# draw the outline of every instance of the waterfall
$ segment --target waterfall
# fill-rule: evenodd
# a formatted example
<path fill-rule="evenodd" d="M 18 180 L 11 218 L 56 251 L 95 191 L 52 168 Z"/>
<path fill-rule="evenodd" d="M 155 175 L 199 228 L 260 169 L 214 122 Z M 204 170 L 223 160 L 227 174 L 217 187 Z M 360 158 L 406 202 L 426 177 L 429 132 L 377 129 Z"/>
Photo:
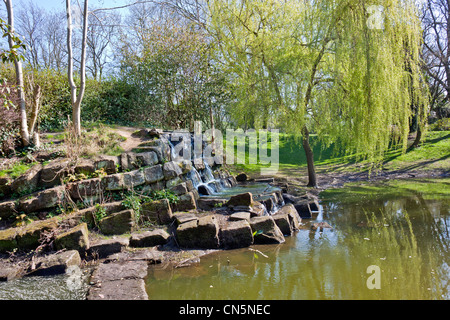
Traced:
<path fill-rule="evenodd" d="M 193 165 L 192 169 L 189 174 L 189 177 L 192 182 L 194 187 L 197 188 L 198 188 L 199 185 L 203 184 L 201 177 L 199 173 Z"/>
<path fill-rule="evenodd" d="M 211 169 L 207 162 L 203 158 L 203 162 L 205 167 L 204 174 L 205 172 L 205 183 L 207 183 L 215 181 L 217 179 L 215 179 Z"/>

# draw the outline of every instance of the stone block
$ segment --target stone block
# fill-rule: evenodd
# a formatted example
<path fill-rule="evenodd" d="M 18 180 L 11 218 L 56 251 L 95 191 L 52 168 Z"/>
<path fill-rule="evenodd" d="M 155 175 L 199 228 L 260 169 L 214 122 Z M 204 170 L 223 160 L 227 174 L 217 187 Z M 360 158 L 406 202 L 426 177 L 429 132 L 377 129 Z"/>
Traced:
<path fill-rule="evenodd" d="M 227 249 L 231 249 L 247 247 L 253 244 L 253 236 L 251 227 L 247 220 L 231 221 L 225 226 L 220 229 L 220 241 L 221 247 Z"/>
<path fill-rule="evenodd" d="M 263 216 L 261 217 L 255 217 L 251 218 L 250 223 L 251 228 L 253 233 L 255 233 L 254 238 L 254 244 L 278 244 L 286 242 L 283 234 L 271 216 Z"/>
<path fill-rule="evenodd" d="M 106 235 L 114 235 L 128 233 L 133 231 L 135 227 L 135 216 L 134 211 L 130 209 L 131 210 L 125 210 L 118 212 L 114 213 L 107 217 L 100 220 L 99 223 L 99 227 L 102 233 Z"/>
<path fill-rule="evenodd" d="M 219 247 L 219 239 L 218 235 L 219 231 L 218 223 L 215 216 L 211 215 L 202 217 L 197 220 L 193 220 L 182 224 L 178 226 L 177 231 L 177 242 L 181 247 L 188 248 L 216 249 Z"/>
<path fill-rule="evenodd" d="M 81 224 L 71 229 L 56 236 L 55 241 L 55 245 L 58 250 L 66 249 L 71 250 L 76 250 L 84 252 L 91 246 L 89 241 L 87 223 L 81 223 Z"/>
<path fill-rule="evenodd" d="M 171 207 L 169 201 L 166 199 L 160 199 L 162 200 L 157 200 L 143 204 L 141 210 L 141 218 L 145 220 L 155 222 L 159 224 L 170 224 L 173 220 Z"/>
<path fill-rule="evenodd" d="M 130 240 L 130 246 L 135 247 L 151 247 L 165 244 L 169 241 L 170 235 L 169 233 L 162 229 L 156 229 L 156 230 L 141 232 L 143 233 L 135 233 L 131 235 Z"/>

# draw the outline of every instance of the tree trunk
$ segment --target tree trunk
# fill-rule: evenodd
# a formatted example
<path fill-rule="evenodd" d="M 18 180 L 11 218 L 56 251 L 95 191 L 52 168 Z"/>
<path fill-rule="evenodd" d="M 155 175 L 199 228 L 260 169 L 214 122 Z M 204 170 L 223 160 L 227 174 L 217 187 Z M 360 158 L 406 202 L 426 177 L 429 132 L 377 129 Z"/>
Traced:
<path fill-rule="evenodd" d="M 80 90 L 77 96 L 77 89 L 73 77 L 73 61 L 72 38 L 72 21 L 70 0 L 66 0 L 67 22 L 67 34 L 68 60 L 68 76 L 71 92 L 72 115 L 72 119 L 74 131 L 77 136 L 81 136 L 81 103 L 85 92 L 86 68 L 86 47 L 87 39 L 88 17 L 88 0 L 85 0 L 84 5 L 83 30 L 81 60 L 80 77 Z"/>
<path fill-rule="evenodd" d="M 34 133 L 40 106 L 40 100 L 42 95 L 41 88 L 38 84 L 34 83 L 33 93 L 33 97 L 31 115 L 29 124 L 28 128 L 30 136 L 31 135 L 35 134 Z"/>
<path fill-rule="evenodd" d="M 21 60 L 17 59 L 14 61 L 15 65 L 17 86 L 17 92 L 19 100 L 19 105 L 21 125 L 20 124 L 21 136 L 23 146 L 28 146 L 30 142 L 30 138 L 28 130 L 26 109 L 26 105 L 24 89 L 24 84 L 22 66 Z M 14 42 L 11 36 L 14 32 L 14 18 L 12 0 L 4 0 L 7 10 L 9 30 L 10 35 L 8 37 L 9 46 L 10 50 L 13 50 Z"/>
<path fill-rule="evenodd" d="M 306 157 L 308 170 L 308 182 L 307 187 L 317 188 L 317 176 L 315 171 L 313 151 L 309 143 L 309 132 L 306 126 L 305 126 L 302 131 L 303 135 L 302 142 Z"/>
<path fill-rule="evenodd" d="M 411 150 L 418 147 L 421 141 L 422 135 L 421 125 L 419 121 L 417 128 L 416 135 L 415 139 L 413 143 L 410 147 L 409 149 Z"/>
<path fill-rule="evenodd" d="M 209 110 L 210 116 L 211 134 L 211 138 L 212 154 L 215 154 L 215 127 L 213 111 L 212 105 L 210 104 Z"/>

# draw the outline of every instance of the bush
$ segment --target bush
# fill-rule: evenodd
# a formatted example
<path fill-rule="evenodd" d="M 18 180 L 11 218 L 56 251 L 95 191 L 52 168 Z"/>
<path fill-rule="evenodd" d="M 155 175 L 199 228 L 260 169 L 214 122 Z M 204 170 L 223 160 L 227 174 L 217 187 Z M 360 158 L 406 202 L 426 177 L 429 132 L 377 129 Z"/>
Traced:
<path fill-rule="evenodd" d="M 430 125 L 430 130 L 433 131 L 449 131 L 450 129 L 450 118 L 444 118 L 437 120 L 437 121 Z"/>

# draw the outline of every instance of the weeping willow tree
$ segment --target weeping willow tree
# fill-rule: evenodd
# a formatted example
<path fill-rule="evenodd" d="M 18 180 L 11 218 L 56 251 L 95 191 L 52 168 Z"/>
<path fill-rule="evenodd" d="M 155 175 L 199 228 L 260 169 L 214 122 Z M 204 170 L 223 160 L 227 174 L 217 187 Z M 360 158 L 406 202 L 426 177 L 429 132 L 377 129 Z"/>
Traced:
<path fill-rule="evenodd" d="M 312 0 L 296 1 L 218 0 L 207 2 L 210 15 L 208 28 L 217 41 L 217 55 L 231 77 L 237 99 L 233 107 L 234 116 L 241 119 L 253 117 L 253 125 L 272 123 L 285 130 L 301 137 L 308 164 L 308 186 L 317 187 L 317 181 L 309 136 L 312 131 L 326 144 L 336 143 L 344 150 L 376 163 L 393 142 L 406 149 L 412 103 L 425 109 L 426 96 L 419 65 L 419 52 L 421 44 L 421 33 L 417 10 L 413 0 Z"/>

